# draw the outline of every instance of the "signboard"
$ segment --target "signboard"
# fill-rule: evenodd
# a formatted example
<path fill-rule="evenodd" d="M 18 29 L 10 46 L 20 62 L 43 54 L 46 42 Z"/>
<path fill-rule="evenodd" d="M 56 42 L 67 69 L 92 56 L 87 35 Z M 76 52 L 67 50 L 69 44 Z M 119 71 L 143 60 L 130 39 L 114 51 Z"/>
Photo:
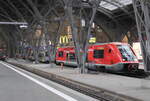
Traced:
<path fill-rule="evenodd" d="M 91 37 L 89 41 L 89 43 L 96 43 L 96 37 Z"/>
<path fill-rule="evenodd" d="M 134 43 L 133 44 L 133 49 L 138 59 L 141 60 L 143 59 L 142 54 L 140 43 L 141 42 L 136 42 Z"/>

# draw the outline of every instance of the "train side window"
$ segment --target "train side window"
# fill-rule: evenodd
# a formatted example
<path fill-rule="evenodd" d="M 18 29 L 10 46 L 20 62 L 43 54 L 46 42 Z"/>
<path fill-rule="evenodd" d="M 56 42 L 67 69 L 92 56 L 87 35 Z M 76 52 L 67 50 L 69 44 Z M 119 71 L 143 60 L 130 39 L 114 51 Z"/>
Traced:
<path fill-rule="evenodd" d="M 100 50 L 94 50 L 94 58 L 104 58 L 104 50 L 102 49 Z"/>
<path fill-rule="evenodd" d="M 58 56 L 59 57 L 63 57 L 63 51 L 59 51 Z"/>
<path fill-rule="evenodd" d="M 110 49 L 107 51 L 110 53 L 113 51 Z"/>
<path fill-rule="evenodd" d="M 45 56 L 49 56 L 48 51 L 47 53 L 46 51 Z"/>
<path fill-rule="evenodd" d="M 69 53 L 68 55 L 68 59 L 71 61 L 75 61 L 76 60 L 75 53 Z"/>
<path fill-rule="evenodd" d="M 88 53 L 86 53 L 86 62 L 88 62 Z"/>

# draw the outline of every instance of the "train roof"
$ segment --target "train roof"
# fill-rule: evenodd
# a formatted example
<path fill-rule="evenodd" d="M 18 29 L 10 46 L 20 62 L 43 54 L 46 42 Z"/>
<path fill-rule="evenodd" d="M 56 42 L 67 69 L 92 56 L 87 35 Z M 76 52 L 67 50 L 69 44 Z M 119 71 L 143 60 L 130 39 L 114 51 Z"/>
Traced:
<path fill-rule="evenodd" d="M 59 50 L 70 50 L 74 49 L 74 46 L 65 46 L 67 47 L 61 47 L 57 49 Z"/>
<path fill-rule="evenodd" d="M 88 46 L 101 45 L 111 44 L 118 45 L 127 45 L 129 43 L 116 42 L 111 42 L 107 43 L 99 43 L 91 44 Z M 75 47 L 73 46 L 67 46 L 63 47 L 59 47 L 62 49 L 71 49 Z M 59 48 L 58 47 L 58 49 L 59 49 Z"/>
<path fill-rule="evenodd" d="M 125 45 L 129 43 L 116 42 L 110 42 L 108 43 L 96 43 L 92 45 L 104 45 L 108 44 L 121 45 Z"/>

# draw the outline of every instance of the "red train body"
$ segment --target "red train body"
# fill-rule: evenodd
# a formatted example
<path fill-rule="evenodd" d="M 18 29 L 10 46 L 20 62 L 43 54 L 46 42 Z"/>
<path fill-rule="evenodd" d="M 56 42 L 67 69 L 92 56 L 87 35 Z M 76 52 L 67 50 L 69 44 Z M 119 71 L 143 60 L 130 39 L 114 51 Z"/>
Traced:
<path fill-rule="evenodd" d="M 137 70 L 139 65 L 139 64 L 138 60 L 133 50 L 130 46 L 130 45 L 123 43 L 118 43 L 114 42 L 116 43 L 112 43 L 96 44 L 92 45 L 88 47 L 87 56 L 86 66 L 88 69 L 99 70 L 104 69 L 119 72 L 126 72 L 124 71 L 132 72 Z M 57 64 L 62 63 L 65 65 L 77 66 L 76 58 L 75 53 L 74 47 L 67 47 L 63 48 L 59 48 L 57 51 L 56 56 L 56 62 Z"/>

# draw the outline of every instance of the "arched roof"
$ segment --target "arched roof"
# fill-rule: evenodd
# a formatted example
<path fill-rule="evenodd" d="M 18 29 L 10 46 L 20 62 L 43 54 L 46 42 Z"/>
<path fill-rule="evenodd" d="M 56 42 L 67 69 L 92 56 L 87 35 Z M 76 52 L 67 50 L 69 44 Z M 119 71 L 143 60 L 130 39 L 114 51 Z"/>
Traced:
<path fill-rule="evenodd" d="M 60 13 L 64 12 L 65 6 L 63 2 L 67 0 L 1 0 L 0 3 L 0 23 L 1 21 L 16 22 L 26 22 L 30 25 L 34 25 L 36 23 L 44 17 L 54 16 L 58 17 L 57 16 L 61 15 Z M 115 38 L 118 34 L 127 32 L 129 29 L 128 27 L 135 25 L 133 8 L 132 5 L 132 0 L 99 0 L 101 1 L 98 8 L 97 13 L 97 14 L 94 21 L 102 27 L 106 32 L 110 34 L 112 33 Z M 72 1 L 77 3 L 81 2 L 83 3 L 79 5 L 81 6 L 90 6 L 90 2 L 95 1 L 93 0 L 73 0 Z M 127 30 L 122 30 L 122 29 L 126 29 Z M 121 25 L 122 27 L 119 26 Z"/>

